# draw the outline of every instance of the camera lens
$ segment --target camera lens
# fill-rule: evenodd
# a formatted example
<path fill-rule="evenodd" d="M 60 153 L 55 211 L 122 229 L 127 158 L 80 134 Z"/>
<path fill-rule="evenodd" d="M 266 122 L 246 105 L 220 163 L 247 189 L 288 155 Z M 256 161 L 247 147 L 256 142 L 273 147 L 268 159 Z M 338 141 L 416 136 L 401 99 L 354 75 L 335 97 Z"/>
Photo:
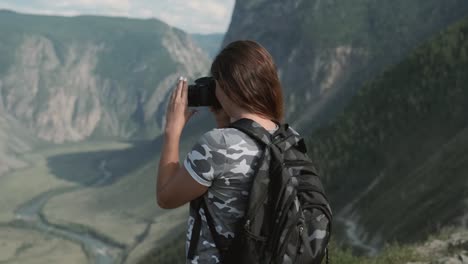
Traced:
<path fill-rule="evenodd" d="M 188 106 L 212 106 L 215 108 L 221 108 L 220 104 L 216 97 L 215 91 L 216 87 L 216 83 L 213 77 L 203 77 L 196 80 L 194 84 L 188 86 Z"/>

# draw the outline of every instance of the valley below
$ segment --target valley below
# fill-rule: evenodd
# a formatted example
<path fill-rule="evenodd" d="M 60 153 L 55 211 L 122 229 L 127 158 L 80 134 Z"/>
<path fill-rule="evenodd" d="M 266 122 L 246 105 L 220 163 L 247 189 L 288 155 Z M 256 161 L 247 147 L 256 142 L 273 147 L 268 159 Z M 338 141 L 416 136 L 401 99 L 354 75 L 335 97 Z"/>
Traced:
<path fill-rule="evenodd" d="M 93 197 L 92 194 L 107 192 L 119 184 L 114 177 L 120 174 L 114 174 L 103 157 L 111 153 L 124 153 L 132 148 L 130 144 L 121 142 L 93 142 L 57 145 L 27 153 L 22 158 L 30 165 L 0 177 L 0 192 L 2 196 L 0 203 L 0 263 L 132 263 L 142 256 L 173 228 L 184 223 L 186 216 L 185 208 L 170 211 L 158 210 L 154 196 L 147 197 L 148 204 L 153 204 L 145 208 L 149 211 L 140 219 L 130 212 L 114 210 L 119 206 L 101 208 L 98 213 L 86 207 L 100 207 L 100 200 L 85 200 Z M 77 176 L 81 170 L 82 176 L 74 181 L 58 178 L 53 172 L 64 170 L 65 166 Z M 54 159 L 62 160 L 65 156 L 68 160 L 58 166 Z M 129 199 L 130 192 L 120 196 L 122 200 Z M 155 180 L 153 174 L 145 174 L 149 180 Z M 115 204 L 122 202 L 114 199 Z M 150 164 L 149 168 L 154 169 Z"/>

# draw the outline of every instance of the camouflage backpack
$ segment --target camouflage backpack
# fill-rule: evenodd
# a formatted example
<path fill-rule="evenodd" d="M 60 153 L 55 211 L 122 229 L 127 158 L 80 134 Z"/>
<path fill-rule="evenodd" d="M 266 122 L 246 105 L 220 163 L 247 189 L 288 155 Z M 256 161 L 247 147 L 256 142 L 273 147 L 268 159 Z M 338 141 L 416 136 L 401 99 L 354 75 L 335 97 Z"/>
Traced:
<path fill-rule="evenodd" d="M 270 264 L 303 263 L 320 264 L 325 256 L 328 264 L 328 244 L 331 234 L 332 212 L 316 169 L 308 156 L 304 140 L 286 124 L 279 124 L 279 129 L 272 135 L 260 125 L 252 120 L 245 118 L 232 122 L 229 127 L 239 129 L 260 143 L 265 149 L 257 167 L 244 217 L 238 224 L 235 238 L 229 240 L 217 233 L 211 216 L 208 212 L 205 202 L 201 198 L 196 202 L 197 206 L 204 208 L 207 221 L 215 243 L 220 253 L 221 263 L 261 263 Z M 189 257 L 192 253 L 199 237 L 200 221 L 195 221 L 194 229 L 189 250 Z"/>

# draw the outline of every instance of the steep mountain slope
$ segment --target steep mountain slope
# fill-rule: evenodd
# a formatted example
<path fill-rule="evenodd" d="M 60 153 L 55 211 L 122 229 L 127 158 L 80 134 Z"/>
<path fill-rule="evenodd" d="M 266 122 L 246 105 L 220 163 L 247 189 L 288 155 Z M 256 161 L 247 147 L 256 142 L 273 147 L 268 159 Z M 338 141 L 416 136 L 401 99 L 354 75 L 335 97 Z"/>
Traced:
<path fill-rule="evenodd" d="M 451 225 L 467 225 L 468 169 L 468 74 L 468 17 L 419 48 L 408 58 L 363 87 L 344 110 L 329 126 L 316 130 L 308 141 L 309 147 L 325 178 L 327 189 L 331 197 L 338 221 L 348 226 L 348 235 L 354 239 L 353 243 L 380 248 L 384 242 L 393 240 L 412 241 L 422 239 L 442 226 Z"/>
<path fill-rule="evenodd" d="M 463 0 L 440 1 L 436 0 L 407 0 L 385 1 L 361 0 L 356 1 L 338 0 L 331 1 L 315 0 L 307 1 L 252 0 L 248 1 L 236 1 L 231 23 L 222 45 L 238 39 L 252 39 L 258 41 L 271 52 L 277 64 L 286 94 L 287 121 L 295 124 L 299 130 L 308 131 L 333 117 L 346 103 L 348 99 L 366 80 L 371 79 L 388 67 L 404 58 L 416 46 L 468 13 L 468 2 Z"/>
<path fill-rule="evenodd" d="M 14 169 L 25 167 L 28 164 L 20 158 L 21 154 L 31 150 L 32 148 L 36 147 L 40 144 L 40 140 L 37 140 L 30 131 L 25 130 L 20 126 L 16 120 L 4 112 L 0 104 L 0 176 Z"/>
<path fill-rule="evenodd" d="M 154 19 L 142 20 L 106 17 L 80 16 L 71 18 L 47 16 L 24 15 L 0 10 L 0 100 L 5 111 L 41 139 L 55 143 L 112 137 L 127 138 L 151 138 L 159 134 L 164 121 L 165 103 L 179 75 L 195 77 L 206 73 L 209 65 L 207 57 L 184 32 Z"/>

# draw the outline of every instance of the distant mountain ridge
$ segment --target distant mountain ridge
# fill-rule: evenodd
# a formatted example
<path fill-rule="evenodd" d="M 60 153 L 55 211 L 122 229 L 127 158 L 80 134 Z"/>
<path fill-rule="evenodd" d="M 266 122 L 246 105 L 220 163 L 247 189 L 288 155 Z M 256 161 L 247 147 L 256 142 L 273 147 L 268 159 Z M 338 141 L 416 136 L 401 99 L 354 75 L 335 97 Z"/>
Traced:
<path fill-rule="evenodd" d="M 188 34 L 154 19 L 140 20 L 135 19 L 91 16 L 65 17 L 25 15 L 7 11 L 0 11 L 0 96 L 2 108 L 40 138 L 55 143 L 84 140 L 91 137 L 96 138 L 118 137 L 123 138 L 151 138 L 159 134 L 164 121 L 163 115 L 170 90 L 176 82 L 178 76 L 182 75 L 192 78 L 197 77 L 207 71 L 209 61 L 206 55 L 192 40 Z"/>

